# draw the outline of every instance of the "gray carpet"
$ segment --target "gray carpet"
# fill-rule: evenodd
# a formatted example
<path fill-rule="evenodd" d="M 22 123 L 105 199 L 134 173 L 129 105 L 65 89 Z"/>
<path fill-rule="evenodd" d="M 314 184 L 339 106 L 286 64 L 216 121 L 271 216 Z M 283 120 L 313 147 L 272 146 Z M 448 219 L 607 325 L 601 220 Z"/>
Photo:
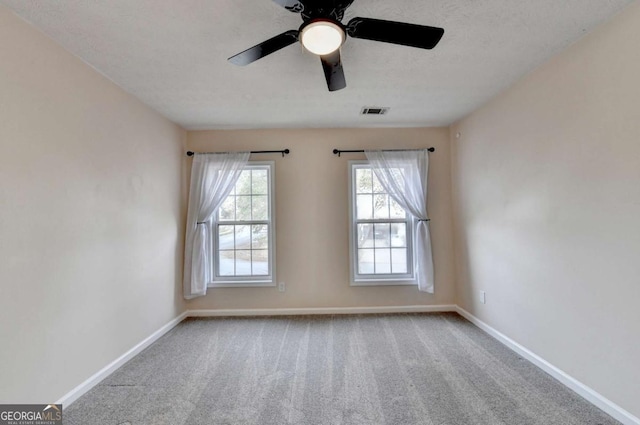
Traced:
<path fill-rule="evenodd" d="M 518 424 L 609 425 L 617 422 L 456 314 L 423 314 L 204 319 L 187 319 L 88 393 L 64 410 L 65 423 L 74 425 L 127 424 L 246 424 L 267 425 L 296 424 L 315 425 L 386 424 L 391 425 Z"/>

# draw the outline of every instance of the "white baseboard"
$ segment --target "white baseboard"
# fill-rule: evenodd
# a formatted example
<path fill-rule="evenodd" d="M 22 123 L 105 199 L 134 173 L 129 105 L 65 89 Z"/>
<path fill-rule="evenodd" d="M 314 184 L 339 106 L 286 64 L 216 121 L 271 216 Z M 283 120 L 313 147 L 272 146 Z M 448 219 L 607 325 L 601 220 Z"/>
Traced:
<path fill-rule="evenodd" d="M 86 380 L 54 403 L 66 406 L 72 403 L 91 389 L 128 361 L 152 344 L 182 321 L 187 315 L 186 311 L 166 324 L 122 355 Z"/>
<path fill-rule="evenodd" d="M 268 309 L 236 309 L 214 310 L 189 310 L 186 312 L 188 317 L 224 317 L 247 316 L 267 316 L 298 315 L 363 314 L 388 313 L 411 313 L 434 312 L 457 312 L 457 305 L 415 305 L 413 306 L 385 306 L 363 307 L 337 307 L 315 308 L 290 308 Z"/>
<path fill-rule="evenodd" d="M 594 405 L 618 421 L 625 425 L 640 425 L 640 419 L 587 386 L 531 351 L 495 329 L 457 305 L 456 311 L 465 318 L 503 344 L 547 373 L 564 385 L 575 392 Z"/>

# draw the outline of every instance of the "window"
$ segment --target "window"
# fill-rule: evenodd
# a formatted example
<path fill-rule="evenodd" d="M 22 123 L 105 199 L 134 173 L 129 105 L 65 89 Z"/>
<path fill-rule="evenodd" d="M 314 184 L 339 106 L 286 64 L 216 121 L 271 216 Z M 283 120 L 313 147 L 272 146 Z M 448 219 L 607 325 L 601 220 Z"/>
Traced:
<path fill-rule="evenodd" d="M 274 264 L 274 213 L 273 190 L 273 162 L 255 162 L 245 167 L 236 184 L 219 209 L 212 223 L 214 265 L 212 286 L 254 286 L 273 285 L 275 281 Z"/>
<path fill-rule="evenodd" d="M 413 269 L 412 228 L 412 218 L 404 209 L 391 198 L 381 185 L 368 162 L 352 161 L 350 165 L 350 194 L 351 202 L 350 211 L 351 219 L 350 234 L 351 276 L 353 285 L 383 285 L 416 284 Z"/>

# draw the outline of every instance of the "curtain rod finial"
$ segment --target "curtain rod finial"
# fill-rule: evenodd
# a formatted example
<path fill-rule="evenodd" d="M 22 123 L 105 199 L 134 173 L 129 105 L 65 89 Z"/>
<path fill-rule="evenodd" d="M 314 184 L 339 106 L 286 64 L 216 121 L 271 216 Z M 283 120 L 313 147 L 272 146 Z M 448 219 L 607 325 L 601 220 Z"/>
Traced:
<path fill-rule="evenodd" d="M 194 156 L 194 152 L 192 151 L 187 151 L 187 156 L 192 157 L 190 156 Z"/>

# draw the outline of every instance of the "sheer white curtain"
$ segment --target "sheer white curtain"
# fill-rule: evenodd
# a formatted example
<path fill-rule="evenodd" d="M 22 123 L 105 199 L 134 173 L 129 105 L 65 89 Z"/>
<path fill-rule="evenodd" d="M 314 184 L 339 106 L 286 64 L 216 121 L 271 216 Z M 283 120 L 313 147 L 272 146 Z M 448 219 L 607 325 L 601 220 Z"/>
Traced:
<path fill-rule="evenodd" d="M 365 154 L 377 177 L 386 192 L 413 217 L 414 259 L 414 268 L 417 277 L 419 290 L 425 292 L 434 293 L 434 274 L 427 206 L 428 154 L 426 150 L 404 151 L 372 151 L 366 150 Z"/>
<path fill-rule="evenodd" d="M 211 263 L 212 259 L 208 222 L 216 212 L 233 188 L 249 158 L 251 152 L 239 152 L 235 153 L 205 154 L 195 154 L 192 165 L 190 189 L 187 218 L 187 226 L 185 246 L 184 273 L 183 283 L 184 289 L 184 298 L 189 299 L 205 295 L 210 277 Z"/>

